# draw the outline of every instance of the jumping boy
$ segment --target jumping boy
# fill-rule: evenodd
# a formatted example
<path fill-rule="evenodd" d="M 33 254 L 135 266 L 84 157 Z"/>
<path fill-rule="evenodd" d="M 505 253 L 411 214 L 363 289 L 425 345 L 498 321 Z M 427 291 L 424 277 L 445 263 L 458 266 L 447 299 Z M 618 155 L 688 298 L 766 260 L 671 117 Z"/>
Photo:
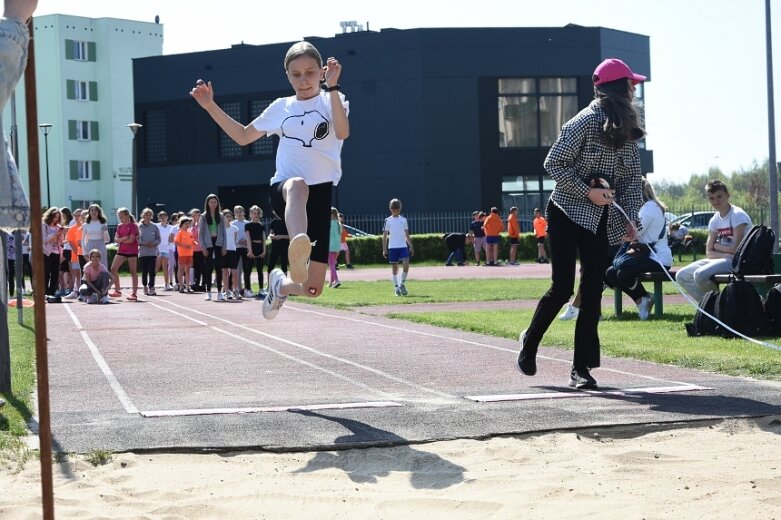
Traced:
<path fill-rule="evenodd" d="M 410 238 L 407 220 L 401 214 L 402 202 L 395 198 L 390 201 L 389 208 L 392 214 L 385 221 L 382 240 L 383 256 L 388 259 L 392 267 L 392 279 L 396 296 L 404 296 L 408 294 L 405 284 L 409 270 L 409 259 L 414 253 L 412 242 Z M 403 270 L 400 280 L 398 274 L 399 262 L 403 262 Z"/>

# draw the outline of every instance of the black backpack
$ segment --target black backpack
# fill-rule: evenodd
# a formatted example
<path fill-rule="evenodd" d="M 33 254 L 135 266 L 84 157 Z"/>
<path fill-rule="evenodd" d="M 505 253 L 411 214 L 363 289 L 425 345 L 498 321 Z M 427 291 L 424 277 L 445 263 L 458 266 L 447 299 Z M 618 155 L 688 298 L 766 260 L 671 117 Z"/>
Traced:
<path fill-rule="evenodd" d="M 714 335 L 718 334 L 717 330 L 718 324 L 700 310 L 703 309 L 713 316 L 718 317 L 717 305 L 720 294 L 719 290 L 711 290 L 705 294 L 699 303 L 699 308 L 696 313 L 693 322 L 685 324 L 688 336 L 699 336 Z"/>
<path fill-rule="evenodd" d="M 735 330 L 749 337 L 767 336 L 769 328 L 762 301 L 754 286 L 749 282 L 736 278 L 726 285 L 719 296 L 716 306 L 717 311 L 715 315 L 718 319 Z M 724 337 L 735 337 L 736 335 L 719 324 L 716 333 Z"/>
<path fill-rule="evenodd" d="M 764 307 L 765 315 L 768 321 L 769 331 L 771 335 L 781 335 L 781 283 L 775 285 L 768 293 L 764 303 Z"/>
<path fill-rule="evenodd" d="M 776 238 L 773 230 L 761 224 L 753 227 L 744 237 L 740 243 L 733 257 L 732 267 L 732 271 L 736 276 L 755 275 L 767 275 L 773 273 L 772 253 Z"/>

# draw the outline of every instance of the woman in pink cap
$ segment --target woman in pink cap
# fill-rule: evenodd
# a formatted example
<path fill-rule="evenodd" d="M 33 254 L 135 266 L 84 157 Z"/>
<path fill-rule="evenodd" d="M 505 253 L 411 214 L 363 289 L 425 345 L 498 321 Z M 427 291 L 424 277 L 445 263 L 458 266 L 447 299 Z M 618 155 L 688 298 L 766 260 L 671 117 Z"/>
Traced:
<path fill-rule="evenodd" d="M 548 234 L 552 265 L 552 285 L 539 302 L 530 324 L 519 336 L 520 350 L 517 362 L 519 370 L 530 377 L 536 373 L 536 354 L 544 334 L 563 306 L 573 294 L 577 257 L 581 265 L 580 289 L 582 302 L 575 329 L 574 356 L 569 385 L 578 389 L 597 389 L 597 383 L 590 373 L 590 369 L 600 366 L 600 346 L 598 330 L 603 282 L 609 246 L 634 237 L 634 230 L 614 205 L 614 201 L 626 212 L 630 220 L 636 223 L 642 202 L 641 187 L 642 178 L 637 143 L 645 134 L 639 112 L 633 103 L 635 86 L 647 78 L 634 72 L 620 59 L 607 59 L 598 65 L 592 77 L 595 99 L 563 126 L 544 163 L 545 168 L 556 183 L 547 206 Z"/>

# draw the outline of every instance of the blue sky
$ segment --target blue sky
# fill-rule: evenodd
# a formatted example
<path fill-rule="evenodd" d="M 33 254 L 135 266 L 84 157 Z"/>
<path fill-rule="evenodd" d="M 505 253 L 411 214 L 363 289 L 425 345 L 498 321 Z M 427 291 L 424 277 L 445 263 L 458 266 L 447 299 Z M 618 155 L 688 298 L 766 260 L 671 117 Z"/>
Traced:
<path fill-rule="evenodd" d="M 296 8 L 293 13 L 285 12 L 288 2 L 224 0 L 216 2 L 199 2 L 180 0 L 41 0 L 36 14 L 67 14 L 90 17 L 111 17 L 152 22 L 157 14 L 164 25 L 164 54 L 171 54 L 225 48 L 237 43 L 260 44 L 298 40 L 306 36 L 331 36 L 341 31 L 339 21 L 355 20 L 375 30 L 386 28 L 452 27 L 561 26 L 571 23 L 587 26 L 602 26 L 650 36 L 652 80 L 646 86 L 648 147 L 655 151 L 655 177 L 683 183 L 693 173 L 704 173 L 713 165 L 728 172 L 768 158 L 767 101 L 764 0 L 648 0 L 644 2 L 621 2 L 602 0 L 549 0 L 545 2 L 522 0 L 482 0 L 479 10 L 451 0 L 396 0 L 389 2 L 342 0 L 335 2 L 301 3 L 315 9 Z M 773 2 L 774 58 L 776 93 L 781 92 L 781 4 Z M 776 116 L 781 111 L 776 100 Z"/>

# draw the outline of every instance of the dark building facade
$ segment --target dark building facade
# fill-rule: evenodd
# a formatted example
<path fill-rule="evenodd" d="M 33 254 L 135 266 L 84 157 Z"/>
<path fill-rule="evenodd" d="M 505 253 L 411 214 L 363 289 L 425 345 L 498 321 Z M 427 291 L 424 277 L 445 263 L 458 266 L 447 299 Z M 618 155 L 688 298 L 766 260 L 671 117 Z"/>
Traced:
<path fill-rule="evenodd" d="M 459 28 L 367 31 L 341 34 L 331 38 L 308 38 L 325 57 L 335 56 L 344 64 L 340 85 L 350 104 L 351 135 L 343 147 L 343 175 L 333 201 L 345 214 L 384 213 L 391 197 L 401 198 L 406 212 L 445 212 L 517 205 L 523 215 L 543 204 L 554 185 L 543 169 L 543 161 L 562 124 L 589 103 L 593 96 L 590 77 L 596 65 L 607 56 L 625 60 L 638 73 L 650 76 L 649 37 L 597 27 L 568 26 L 561 28 Z M 283 70 L 283 58 L 291 42 L 259 46 L 238 45 L 230 49 L 138 59 L 134 60 L 135 117 L 144 127 L 139 131 L 138 176 L 139 209 L 149 205 L 175 210 L 201 206 L 207 193 L 218 193 L 225 206 L 258 204 L 268 213 L 268 182 L 275 170 L 276 138 L 265 138 L 244 148 L 234 144 L 188 94 L 197 79 L 213 82 L 217 104 L 241 123 L 248 124 L 275 98 L 293 94 Z M 653 154 L 640 143 L 643 172 L 653 171 Z"/>

